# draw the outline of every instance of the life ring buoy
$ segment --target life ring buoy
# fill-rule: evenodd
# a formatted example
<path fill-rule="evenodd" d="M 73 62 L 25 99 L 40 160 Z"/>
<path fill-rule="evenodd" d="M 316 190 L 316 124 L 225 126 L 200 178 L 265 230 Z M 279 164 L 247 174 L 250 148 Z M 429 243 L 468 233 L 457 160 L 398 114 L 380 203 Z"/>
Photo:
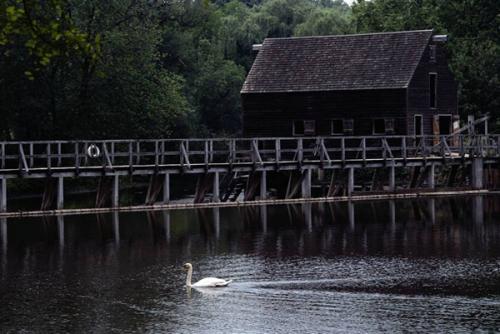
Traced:
<path fill-rule="evenodd" d="M 99 148 L 97 145 L 93 144 L 92 144 L 88 146 L 87 151 L 87 155 L 91 158 L 95 158 L 99 157 L 101 153 Z"/>

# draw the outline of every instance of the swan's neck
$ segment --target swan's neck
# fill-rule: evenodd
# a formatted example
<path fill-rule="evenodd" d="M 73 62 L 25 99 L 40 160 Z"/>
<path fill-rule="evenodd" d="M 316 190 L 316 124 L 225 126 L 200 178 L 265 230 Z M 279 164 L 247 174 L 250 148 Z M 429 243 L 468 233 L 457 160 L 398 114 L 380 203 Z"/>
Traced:
<path fill-rule="evenodd" d="M 192 267 L 188 268 L 188 270 L 186 280 L 186 285 L 187 287 L 191 287 L 192 275 Z"/>

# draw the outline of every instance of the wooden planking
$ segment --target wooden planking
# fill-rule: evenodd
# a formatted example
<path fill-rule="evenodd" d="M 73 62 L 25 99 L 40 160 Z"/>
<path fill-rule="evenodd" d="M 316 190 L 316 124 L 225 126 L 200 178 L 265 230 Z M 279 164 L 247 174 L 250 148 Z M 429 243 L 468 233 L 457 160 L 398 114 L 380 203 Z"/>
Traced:
<path fill-rule="evenodd" d="M 395 118 L 395 134 L 406 135 L 406 89 L 383 89 L 377 90 L 341 91 L 257 94 L 242 94 L 244 136 L 292 136 L 293 120 L 316 120 L 316 136 L 331 136 L 331 127 L 330 120 L 335 119 L 347 119 L 352 118 L 354 122 L 354 135 L 372 135 L 372 124 L 373 118 Z"/>

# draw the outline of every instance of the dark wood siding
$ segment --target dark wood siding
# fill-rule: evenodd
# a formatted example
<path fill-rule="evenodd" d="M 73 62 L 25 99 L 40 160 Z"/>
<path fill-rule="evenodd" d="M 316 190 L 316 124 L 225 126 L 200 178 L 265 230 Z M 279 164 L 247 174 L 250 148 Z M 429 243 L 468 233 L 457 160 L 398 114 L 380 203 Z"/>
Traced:
<path fill-rule="evenodd" d="M 448 114 L 457 115 L 457 87 L 452 74 L 448 67 L 447 57 L 443 46 L 436 43 L 436 62 L 430 61 L 430 46 L 427 47 L 417 68 L 413 76 L 408 89 L 408 134 L 414 134 L 414 114 L 423 114 L 423 128 L 424 134 L 432 134 L 433 130 L 432 125 L 434 115 L 441 114 Z M 437 108 L 433 109 L 430 106 L 429 73 L 437 73 Z"/>
<path fill-rule="evenodd" d="M 395 118 L 395 134 L 405 134 L 407 130 L 406 109 L 406 89 L 384 90 L 333 91 L 325 92 L 261 93 L 242 94 L 244 136 L 292 136 L 293 120 L 316 120 L 316 135 L 321 136 L 330 135 L 330 119 L 343 118 L 352 118 L 354 122 L 354 135 L 372 135 L 372 119 L 377 118 Z"/>

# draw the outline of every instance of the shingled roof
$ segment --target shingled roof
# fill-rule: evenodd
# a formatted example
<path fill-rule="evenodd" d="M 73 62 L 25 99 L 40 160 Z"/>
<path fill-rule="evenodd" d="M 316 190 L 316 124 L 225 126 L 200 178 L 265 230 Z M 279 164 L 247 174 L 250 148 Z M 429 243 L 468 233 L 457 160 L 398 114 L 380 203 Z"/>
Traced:
<path fill-rule="evenodd" d="M 258 93 L 344 90 L 406 88 L 432 35 L 432 30 L 348 35 L 285 38 L 269 38 L 265 39 L 243 86 L 241 93 Z"/>

